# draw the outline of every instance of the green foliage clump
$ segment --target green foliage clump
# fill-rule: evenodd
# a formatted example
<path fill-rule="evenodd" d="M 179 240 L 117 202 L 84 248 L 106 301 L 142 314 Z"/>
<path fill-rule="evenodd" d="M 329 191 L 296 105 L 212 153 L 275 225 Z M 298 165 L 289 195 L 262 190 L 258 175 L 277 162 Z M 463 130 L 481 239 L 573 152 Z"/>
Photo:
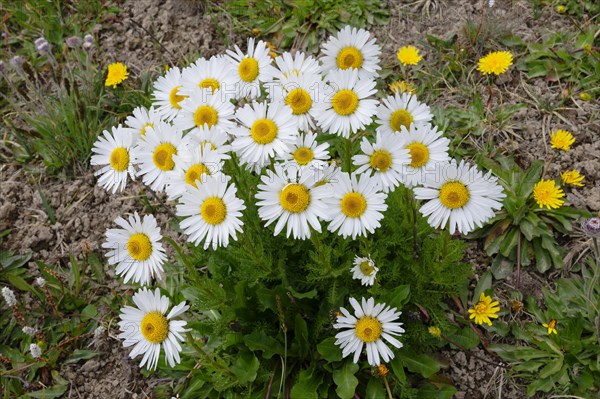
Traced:
<path fill-rule="evenodd" d="M 319 32 L 327 32 L 334 33 L 345 25 L 349 25 L 359 28 L 364 28 L 368 25 L 385 25 L 389 19 L 389 13 L 383 0 L 354 0 L 342 2 L 334 0 L 303 0 L 297 1 L 269 0 L 265 1 L 243 0 L 227 0 L 224 6 L 226 11 L 234 17 L 236 22 L 242 25 L 240 30 L 246 34 L 255 29 L 262 35 L 281 48 L 297 48 L 312 51 L 319 48 L 322 38 Z"/>
<path fill-rule="evenodd" d="M 579 397 L 595 397 L 600 390 L 600 287 L 598 283 L 600 276 L 600 261 L 589 256 L 581 268 L 581 274 L 557 281 L 555 291 L 543 289 L 545 310 L 541 310 L 533 296 L 527 302 L 527 309 L 535 318 L 538 323 L 512 323 L 511 332 L 514 337 L 526 344 L 525 346 L 502 344 L 496 344 L 489 347 L 513 365 L 514 375 L 520 377 L 527 383 L 527 395 L 532 396 L 537 392 L 549 392 L 559 395 L 575 395 Z M 556 321 L 556 334 L 550 334 L 542 324 L 549 324 L 552 320 Z"/>
<path fill-rule="evenodd" d="M 482 161 L 499 179 L 507 196 L 504 201 L 504 209 L 483 228 L 472 234 L 472 237 L 485 237 L 484 246 L 489 256 L 494 256 L 491 269 L 496 278 L 504 278 L 512 272 L 515 265 L 528 266 L 535 263 L 536 269 L 542 273 L 553 267 L 560 268 L 564 267 L 563 250 L 557 241 L 557 233 L 566 234 L 573 231 L 573 223 L 587 212 L 566 206 L 555 209 L 540 208 L 532 197 L 533 187 L 543 176 L 544 161 L 536 161 L 527 169 L 522 169 L 511 157 L 499 157 L 496 161 L 488 159 Z"/>

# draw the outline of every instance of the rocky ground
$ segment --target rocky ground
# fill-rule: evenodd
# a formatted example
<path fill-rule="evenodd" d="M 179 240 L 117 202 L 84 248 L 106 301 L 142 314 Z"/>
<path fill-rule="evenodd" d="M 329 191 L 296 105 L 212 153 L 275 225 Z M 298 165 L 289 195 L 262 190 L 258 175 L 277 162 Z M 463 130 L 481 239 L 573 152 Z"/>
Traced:
<path fill-rule="evenodd" d="M 46 177 L 42 169 L 32 171 L 17 165 L 0 165 L 0 231 L 11 227 L 12 232 L 4 244 L 6 248 L 19 253 L 34 252 L 36 258 L 47 263 L 67 262 L 69 254 L 80 255 L 85 247 L 99 252 L 104 232 L 117 216 L 141 209 L 142 185 L 131 185 L 124 195 L 112 196 L 97 186 L 92 171 L 75 178 Z M 206 13 L 203 2 L 184 0 L 126 0 L 119 5 L 123 12 L 95 27 L 100 48 L 109 60 L 125 60 L 134 73 L 182 60 L 222 53 L 227 46 L 245 41 L 231 32 L 228 21 L 216 21 Z M 600 208 L 600 130 L 597 104 L 582 102 L 575 98 L 574 105 L 549 115 L 531 107 L 518 113 L 513 119 L 512 134 L 491 131 L 482 140 L 494 139 L 499 146 L 518 154 L 524 163 L 549 156 L 549 136 L 551 129 L 568 128 L 577 138 L 577 144 L 570 153 L 557 157 L 549 167 L 549 173 L 555 175 L 560 170 L 576 168 L 586 175 L 587 187 L 569 191 L 567 198 L 573 205 L 597 212 Z M 110 332 L 95 343 L 104 355 L 73 365 L 65 365 L 60 374 L 72 384 L 65 397 L 90 399 L 151 397 L 151 387 L 169 382 L 141 376 L 137 365 Z M 427 15 L 411 13 L 404 2 L 393 2 L 390 24 L 373 30 L 383 48 L 383 54 L 391 61 L 399 45 L 421 43 L 427 34 L 448 37 L 460 31 L 466 20 L 478 20 L 482 2 L 460 1 L 442 2 Z M 456 397 L 461 399 L 494 398 L 522 399 L 526 396 L 506 374 L 506 369 L 498 365 L 499 359 L 479 348 L 468 352 L 446 350 L 443 354 L 449 364 L 446 374 L 459 390 Z M 498 1 L 489 14 L 492 19 L 525 40 L 538 40 L 546 29 L 561 29 L 561 21 L 552 15 L 543 15 L 541 20 L 534 21 L 529 3 L 522 0 Z M 497 101 L 507 104 L 522 102 L 532 103 L 536 95 L 551 101 L 562 93 L 556 82 L 538 81 L 526 84 L 521 73 L 514 69 L 500 80 Z M 432 102 L 437 106 L 468 106 L 457 93 L 449 92 Z M 40 190 L 46 198 L 56 217 L 56 223 L 51 224 L 45 211 Z M 481 250 L 475 246 L 468 254 L 474 266 L 480 266 Z M 537 292 L 544 283 L 537 277 L 524 274 L 522 284 L 528 279 Z M 168 228 L 166 213 L 156 213 L 164 233 L 173 234 Z"/>

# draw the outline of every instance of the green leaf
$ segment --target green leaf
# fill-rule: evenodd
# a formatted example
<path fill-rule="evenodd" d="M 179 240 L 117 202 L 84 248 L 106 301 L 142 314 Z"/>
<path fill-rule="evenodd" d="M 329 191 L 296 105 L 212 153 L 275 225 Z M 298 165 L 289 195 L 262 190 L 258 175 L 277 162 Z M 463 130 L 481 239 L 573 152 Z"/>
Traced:
<path fill-rule="evenodd" d="M 377 378 L 370 378 L 367 387 L 366 392 L 365 399 L 380 399 L 386 397 L 386 391 L 384 386 L 381 380 Z"/>
<path fill-rule="evenodd" d="M 419 389 L 417 397 L 419 399 L 451 399 L 457 391 L 453 386 L 446 384 L 435 384 L 435 385 L 428 383 Z"/>
<path fill-rule="evenodd" d="M 405 347 L 399 352 L 398 356 L 409 371 L 421 374 L 423 377 L 428 378 L 432 375 L 436 373 L 440 370 L 440 364 L 436 361 L 430 357 L 424 354 L 418 354 L 412 350 Z"/>
<path fill-rule="evenodd" d="M 407 382 L 406 375 L 404 371 L 404 366 L 399 356 L 395 356 L 394 359 L 392 359 L 390 363 L 393 372 L 396 377 L 403 384 Z"/>
<path fill-rule="evenodd" d="M 260 365 L 260 363 L 256 356 L 251 352 L 247 351 L 242 353 L 241 353 L 234 365 L 230 368 L 233 372 L 238 378 L 240 383 L 244 384 L 255 380 L 257 375 L 257 371 Z"/>
<path fill-rule="evenodd" d="M 480 294 L 485 291 L 489 289 L 491 289 L 492 281 L 492 276 L 491 272 L 487 271 L 480 278 L 476 286 L 474 291 L 473 298 L 479 298 Z"/>
<path fill-rule="evenodd" d="M 61 397 L 66 391 L 69 385 L 59 385 L 33 392 L 29 392 L 20 398 L 26 398 L 30 397 L 31 398 L 48 399 L 52 399 Z"/>
<path fill-rule="evenodd" d="M 459 349 L 470 349 L 474 348 L 478 346 L 480 342 L 479 338 L 472 328 L 468 326 L 461 329 L 457 329 L 453 331 L 448 332 L 447 337 L 452 341 L 461 346 Z"/>
<path fill-rule="evenodd" d="M 408 301 L 410 294 L 410 285 L 398 285 L 394 290 L 383 296 L 383 301 L 388 305 L 393 308 L 401 309 Z"/>
<path fill-rule="evenodd" d="M 536 262 L 536 268 L 540 273 L 544 273 L 552 267 L 552 262 L 550 256 L 547 251 L 543 249 L 540 240 L 533 241 L 533 246 Z"/>
<path fill-rule="evenodd" d="M 97 310 L 95 305 L 89 304 L 81 311 L 82 320 L 86 320 L 94 318 L 97 314 Z"/>
<path fill-rule="evenodd" d="M 333 379 L 336 385 L 336 392 L 341 399 L 352 399 L 354 396 L 356 388 L 358 385 L 358 379 L 354 375 L 359 369 L 358 365 L 350 361 L 346 361 L 341 368 L 333 371 Z"/>
<path fill-rule="evenodd" d="M 537 379 L 527 386 L 527 394 L 530 398 L 532 396 L 538 391 L 548 392 L 549 391 L 553 388 L 554 384 L 552 380 L 548 379 Z"/>
<path fill-rule="evenodd" d="M 295 337 L 294 344 L 297 344 L 299 348 L 299 356 L 304 357 L 309 353 L 308 332 L 307 323 L 299 313 L 297 313 L 295 319 L 294 327 Z"/>
<path fill-rule="evenodd" d="M 338 345 L 335 344 L 335 338 L 331 337 L 324 340 L 317 345 L 317 351 L 323 358 L 329 362 L 340 361 L 342 360 L 342 352 Z"/>
<path fill-rule="evenodd" d="M 559 372 L 561 370 L 563 363 L 563 357 L 557 357 L 550 361 L 540 370 L 539 374 L 539 378 L 543 379 L 548 377 Z"/>
<path fill-rule="evenodd" d="M 87 360 L 92 358 L 100 354 L 100 352 L 92 351 L 93 350 L 76 349 L 64 362 L 65 364 L 74 363 L 76 363 L 82 360 Z"/>
<path fill-rule="evenodd" d="M 249 349 L 254 351 L 259 350 L 263 352 L 263 357 L 267 359 L 271 358 L 273 355 L 278 354 L 283 355 L 284 351 L 283 345 L 275 339 L 265 334 L 264 331 L 256 330 L 243 338 L 246 345 Z"/>
<path fill-rule="evenodd" d="M 291 398 L 296 399 L 296 398 L 309 399 L 318 399 L 318 389 L 323 379 L 323 374 L 315 371 L 314 366 L 310 368 L 303 370 L 299 373 L 298 381 L 293 385 L 291 392 Z"/>

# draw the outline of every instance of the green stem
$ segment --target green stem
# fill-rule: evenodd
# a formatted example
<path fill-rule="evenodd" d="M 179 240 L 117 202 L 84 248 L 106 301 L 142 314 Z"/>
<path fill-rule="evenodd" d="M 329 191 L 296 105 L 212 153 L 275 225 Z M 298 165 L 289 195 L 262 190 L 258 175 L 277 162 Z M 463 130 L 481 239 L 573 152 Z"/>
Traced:
<path fill-rule="evenodd" d="M 386 377 L 387 376 L 383 376 L 383 380 L 386 388 L 387 394 L 389 399 L 393 399 L 393 398 L 389 384 Z"/>

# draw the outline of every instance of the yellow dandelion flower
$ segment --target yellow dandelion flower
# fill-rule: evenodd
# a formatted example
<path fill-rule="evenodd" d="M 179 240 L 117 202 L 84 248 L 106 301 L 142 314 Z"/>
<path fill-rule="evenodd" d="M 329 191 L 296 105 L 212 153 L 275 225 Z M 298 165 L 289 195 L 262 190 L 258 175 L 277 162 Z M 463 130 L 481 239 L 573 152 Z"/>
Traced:
<path fill-rule="evenodd" d="M 416 47 L 408 45 L 410 46 L 406 46 L 400 47 L 396 55 L 399 61 L 404 65 L 415 65 L 419 63 L 422 58 L 419 54 L 419 50 Z"/>
<path fill-rule="evenodd" d="M 569 170 L 571 171 L 566 171 L 561 173 L 561 178 L 564 184 L 581 187 L 585 185 L 581 182 L 584 180 L 585 176 L 580 174 L 580 172 L 576 170 Z"/>
<path fill-rule="evenodd" d="M 513 62 L 513 57 L 511 53 L 507 51 L 498 51 L 496 52 L 489 52 L 486 56 L 479 59 L 477 68 L 481 73 L 485 75 L 492 74 L 499 75 L 505 73 L 512 64 Z"/>
<path fill-rule="evenodd" d="M 552 131 L 551 136 L 551 147 L 557 149 L 563 150 L 565 151 L 569 151 L 571 146 L 575 141 L 574 136 L 569 132 L 565 130 L 560 129 L 556 131 L 557 132 Z"/>
<path fill-rule="evenodd" d="M 555 180 L 545 180 L 543 179 L 534 185 L 533 194 L 535 200 L 541 209 L 545 206 L 549 209 L 553 209 L 561 207 L 564 203 L 562 199 L 565 195 L 561 187 L 555 185 Z"/>
<path fill-rule="evenodd" d="M 591 96 L 590 94 L 586 92 L 581 92 L 579 96 L 582 101 L 589 101 L 591 100 Z"/>
<path fill-rule="evenodd" d="M 557 334 L 556 326 L 557 322 L 555 319 L 551 319 L 548 323 L 543 323 L 542 326 L 546 328 L 549 335 L 553 334 L 551 333 Z"/>
<path fill-rule="evenodd" d="M 398 93 L 416 94 L 416 90 L 414 86 L 410 83 L 406 81 L 402 80 L 404 81 L 396 81 L 389 84 L 389 88 L 391 92 L 395 94 Z"/>
<path fill-rule="evenodd" d="M 481 293 L 478 301 L 472 309 L 468 309 L 468 313 L 470 314 L 470 319 L 475 319 L 475 323 L 481 325 L 485 323 L 489 326 L 493 325 L 490 318 L 498 318 L 497 314 L 500 310 L 499 301 L 492 301 L 491 297 Z"/>
<path fill-rule="evenodd" d="M 119 62 L 113 63 L 108 65 L 108 71 L 105 83 L 105 86 L 111 86 L 114 88 L 128 78 L 128 74 L 127 67 L 123 64 Z"/>
<path fill-rule="evenodd" d="M 558 5 L 556 8 L 556 12 L 560 14 L 564 14 L 566 11 L 566 7 L 563 5 Z"/>
<path fill-rule="evenodd" d="M 388 374 L 389 370 L 384 364 L 382 364 L 378 366 L 378 372 L 380 376 L 384 377 Z"/>
<path fill-rule="evenodd" d="M 428 329 L 429 334 L 433 336 L 434 337 L 439 338 L 441 335 L 441 330 L 439 327 L 435 326 L 429 326 Z"/>

